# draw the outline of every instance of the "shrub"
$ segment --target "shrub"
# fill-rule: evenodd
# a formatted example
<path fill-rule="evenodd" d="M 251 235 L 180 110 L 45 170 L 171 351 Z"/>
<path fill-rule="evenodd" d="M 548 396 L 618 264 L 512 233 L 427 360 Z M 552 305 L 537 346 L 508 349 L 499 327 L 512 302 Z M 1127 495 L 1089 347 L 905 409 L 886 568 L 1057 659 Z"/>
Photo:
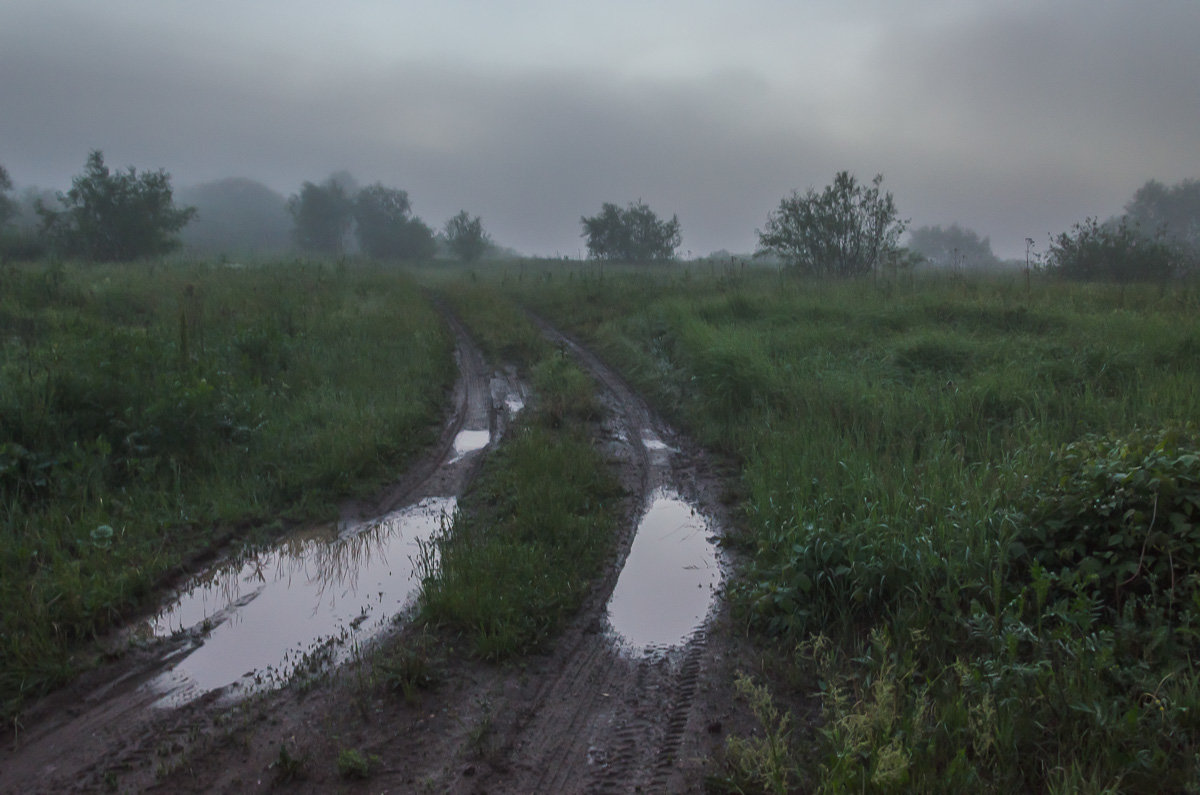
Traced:
<path fill-rule="evenodd" d="M 1062 590 L 1082 589 L 1113 611 L 1120 611 L 1126 599 L 1136 596 L 1159 602 L 1165 599 L 1174 613 L 1200 605 L 1200 445 L 1192 430 L 1137 433 L 1118 439 L 1090 436 L 1066 447 L 1058 458 L 1056 476 L 1049 484 L 1027 491 L 1024 507 L 1028 518 L 1014 546 L 1022 559 L 1051 573 Z"/>

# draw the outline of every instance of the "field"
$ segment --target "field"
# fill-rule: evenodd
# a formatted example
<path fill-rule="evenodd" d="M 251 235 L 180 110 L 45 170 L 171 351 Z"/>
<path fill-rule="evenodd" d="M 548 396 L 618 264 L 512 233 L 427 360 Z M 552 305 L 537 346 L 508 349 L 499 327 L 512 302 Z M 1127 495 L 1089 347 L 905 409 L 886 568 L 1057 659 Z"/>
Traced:
<path fill-rule="evenodd" d="M 527 655 L 550 653 L 621 559 L 621 488 L 605 469 L 601 401 L 586 368 L 546 341 L 524 309 L 573 336 L 694 443 L 725 461 L 720 495 L 731 518 L 721 537 L 734 571 L 723 592 L 728 618 L 708 631 L 749 647 L 740 709 L 760 721 L 756 731 L 734 731 L 702 765 L 711 791 L 1176 791 L 1200 788 L 1200 677 L 1192 664 L 1200 618 L 1200 290 L 1193 284 L 1130 288 L 999 277 L 911 277 L 841 282 L 804 281 L 769 269 L 677 265 L 626 269 L 530 262 L 474 272 L 289 263 L 237 270 L 213 266 L 7 268 L 0 272 L 0 597 L 0 693 L 14 722 L 26 705 L 86 666 L 94 638 L 154 604 L 165 582 L 221 547 L 268 540 L 301 523 L 336 517 L 338 502 L 374 493 L 434 443 L 450 399 L 454 341 L 431 296 L 459 315 L 491 364 L 510 366 L 530 384 L 533 406 L 485 457 L 453 530 L 439 537 L 414 624 L 423 634 L 380 656 L 411 698 L 431 666 L 442 680 L 461 670 L 453 659 L 483 660 L 499 682 Z"/>

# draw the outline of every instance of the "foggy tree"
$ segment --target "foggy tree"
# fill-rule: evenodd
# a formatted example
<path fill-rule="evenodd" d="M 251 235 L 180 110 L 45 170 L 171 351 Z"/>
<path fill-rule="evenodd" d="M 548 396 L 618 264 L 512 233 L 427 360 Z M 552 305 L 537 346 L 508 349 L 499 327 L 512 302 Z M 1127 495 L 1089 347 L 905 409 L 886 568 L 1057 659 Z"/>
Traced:
<path fill-rule="evenodd" d="M 819 276 L 851 277 L 868 274 L 879 264 L 896 256 L 898 252 L 897 242 L 905 227 L 905 222 L 899 219 L 891 192 L 881 194 L 882 175 L 876 175 L 869 188 L 859 182 L 846 170 L 835 175 L 834 182 L 819 194 L 810 188 L 803 196 L 796 192 L 781 200 L 779 208 L 769 214 L 765 230 L 759 232 L 759 253 L 775 253 L 788 265 L 803 273 Z"/>
<path fill-rule="evenodd" d="M 597 216 L 581 218 L 590 258 L 630 262 L 670 260 L 681 241 L 680 226 L 677 216 L 672 216 L 671 221 L 663 221 L 644 203 L 639 201 L 630 204 L 623 209 L 612 203 L 604 203 L 600 212 Z"/>
<path fill-rule="evenodd" d="M 72 187 L 66 194 L 58 193 L 57 198 L 62 210 L 53 210 L 41 202 L 37 208 L 49 237 L 67 253 L 95 261 L 125 261 L 164 254 L 180 245 L 176 235 L 195 215 L 195 209 L 175 207 L 169 175 L 163 170 L 138 174 L 132 166 L 122 172 L 110 172 L 104 163 L 102 151 L 94 150 L 89 154 L 84 173 L 74 178 Z"/>
<path fill-rule="evenodd" d="M 1141 281 L 1158 281 L 1166 278 L 1171 274 L 1175 253 L 1160 235 L 1154 237 L 1146 236 L 1136 224 L 1131 225 L 1125 217 L 1114 223 L 1102 224 L 1092 217 L 1052 239 L 1047 258 L 1047 270 L 1051 273 L 1070 280 L 1091 281 L 1110 281 L 1122 284 Z"/>
<path fill-rule="evenodd" d="M 1200 180 L 1188 179 L 1169 187 L 1155 180 L 1149 180 L 1134 195 L 1124 209 L 1126 215 L 1148 233 L 1162 232 L 1165 238 L 1181 245 L 1194 257 L 1200 255 Z"/>
<path fill-rule="evenodd" d="M 944 229 L 939 226 L 924 226 L 911 231 L 907 247 L 923 257 L 933 265 L 946 268 L 963 266 L 968 267 L 996 267 L 1001 263 L 991 250 L 990 242 L 987 237 L 980 238 L 974 231 L 962 228 L 956 223 Z"/>
<path fill-rule="evenodd" d="M 9 219 L 15 215 L 17 210 L 16 205 L 6 194 L 13 188 L 10 176 L 4 166 L 0 163 L 0 227 L 7 223 Z"/>
<path fill-rule="evenodd" d="M 292 240 L 292 224 L 285 197 L 252 179 L 233 177 L 180 189 L 177 193 L 181 200 L 197 209 L 197 218 L 180 233 L 183 244 L 190 249 L 211 254 L 259 254 L 277 253 L 290 247 Z"/>
<path fill-rule="evenodd" d="M 370 256 L 379 259 L 427 259 L 433 257 L 436 247 L 433 231 L 420 219 L 411 215 L 411 206 L 406 192 L 377 183 L 359 191 L 354 203 L 354 218 L 356 222 L 358 238 L 363 251 Z"/>
<path fill-rule="evenodd" d="M 472 219 L 466 211 L 462 211 L 447 221 L 444 230 L 448 246 L 455 256 L 461 260 L 468 263 L 478 260 L 490 246 L 490 240 L 483 228 L 481 219 L 478 215 Z"/>
<path fill-rule="evenodd" d="M 288 202 L 287 208 L 294 221 L 294 236 L 297 244 L 303 249 L 314 252 L 334 255 L 342 253 L 344 241 L 354 216 L 354 202 L 342 183 L 332 177 L 319 185 L 307 181 L 303 183 L 300 193 L 291 197 Z"/>

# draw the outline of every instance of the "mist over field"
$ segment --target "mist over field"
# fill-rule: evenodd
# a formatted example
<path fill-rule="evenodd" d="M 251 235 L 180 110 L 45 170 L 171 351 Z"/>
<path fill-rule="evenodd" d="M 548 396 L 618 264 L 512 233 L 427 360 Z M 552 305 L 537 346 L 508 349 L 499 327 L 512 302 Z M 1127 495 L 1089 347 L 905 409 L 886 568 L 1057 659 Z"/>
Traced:
<path fill-rule="evenodd" d="M 777 4 L 614 3 L 590 10 L 549 4 L 363 3 L 336 7 L 276 2 L 190 6 L 129 0 L 104 4 L 7 0 L 0 4 L 0 158 L 17 186 L 65 190 L 92 148 L 103 150 L 112 167 L 165 168 L 180 190 L 233 177 L 248 178 L 285 197 L 339 169 L 407 191 L 415 213 L 436 228 L 464 207 L 482 216 L 496 241 L 532 255 L 581 254 L 578 218 L 606 201 L 642 200 L 682 222 L 681 255 L 751 250 L 768 210 L 788 191 L 822 185 L 843 168 L 865 179 L 882 172 L 911 226 L 959 224 L 989 238 L 999 257 L 1022 257 L 1027 236 L 1040 242 L 1084 217 L 1110 217 L 1149 178 L 1171 183 L 1200 174 L 1200 106 L 1196 94 L 1200 6 L 1190 4 L 922 2 L 901 7 L 880 2 Z"/>

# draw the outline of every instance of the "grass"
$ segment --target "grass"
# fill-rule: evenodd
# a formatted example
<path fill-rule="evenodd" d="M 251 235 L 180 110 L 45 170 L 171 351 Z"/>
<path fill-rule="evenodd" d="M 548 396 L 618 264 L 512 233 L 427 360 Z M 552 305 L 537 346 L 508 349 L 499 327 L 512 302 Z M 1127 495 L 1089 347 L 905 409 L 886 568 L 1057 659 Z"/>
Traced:
<path fill-rule="evenodd" d="M 6 714 L 77 670 L 72 653 L 128 613 L 146 605 L 155 586 L 182 562 L 224 540 L 261 534 L 288 522 L 330 517 L 337 499 L 376 488 L 433 438 L 455 370 L 450 337 L 412 283 L 393 271 L 296 263 L 240 269 L 204 265 L 62 266 L 5 266 L 0 272 L 0 602 L 0 701 Z"/>
<path fill-rule="evenodd" d="M 425 566 L 420 603 L 423 619 L 462 634 L 474 656 L 496 661 L 539 648 L 556 635 L 581 604 L 609 554 L 615 534 L 614 500 L 619 491 L 601 455 L 592 445 L 587 424 L 597 413 L 589 379 L 569 360 L 543 341 L 515 306 L 487 292 L 467 289 L 453 293 L 455 304 L 486 350 L 514 355 L 517 364 L 533 373 L 534 405 L 521 416 L 509 434 L 488 457 L 479 476 L 461 503 L 461 512 L 450 530 L 437 539 Z"/>
<path fill-rule="evenodd" d="M 791 657 L 789 681 L 808 681 L 823 704 L 823 724 L 802 745 L 816 745 L 815 755 L 770 762 L 772 771 L 800 769 L 820 791 L 1154 791 L 1196 788 L 1200 698 L 1195 659 L 1200 605 L 1192 599 L 1196 436 L 1186 425 L 1200 415 L 1199 292 L 1193 283 L 1166 289 L 1077 285 L 999 278 L 811 283 L 766 271 L 695 272 L 683 267 L 630 270 L 560 269 L 540 278 L 509 279 L 506 288 L 586 339 L 671 418 L 701 440 L 742 461 L 744 531 L 738 538 L 750 559 L 731 591 L 736 613 L 757 640 Z M 1126 505 L 1114 514 L 1046 512 L 1070 487 L 1076 505 Z M 1072 479 L 1058 465 L 1069 457 L 1097 476 Z M 1031 551 L 1047 521 L 1060 528 L 1043 549 Z M 1149 518 L 1171 499 L 1171 525 Z M 1113 581 L 1133 596 L 1112 599 Z M 1063 537 L 1100 539 L 1071 547 Z M 755 760 L 753 746 L 743 746 L 739 759 Z"/>

